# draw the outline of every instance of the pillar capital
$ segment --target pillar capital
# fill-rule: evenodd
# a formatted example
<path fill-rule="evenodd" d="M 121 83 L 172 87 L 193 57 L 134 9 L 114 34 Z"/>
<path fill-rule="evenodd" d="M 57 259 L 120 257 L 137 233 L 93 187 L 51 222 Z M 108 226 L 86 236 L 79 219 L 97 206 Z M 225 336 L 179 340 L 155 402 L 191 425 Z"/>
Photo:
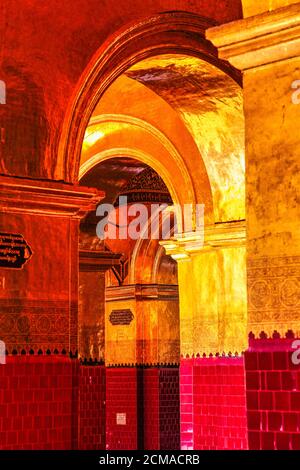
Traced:
<path fill-rule="evenodd" d="M 242 71 L 248 70 L 297 57 L 300 55 L 300 3 L 299 3 L 280 8 L 271 12 L 267 12 L 220 26 L 208 29 L 205 36 L 218 48 L 220 58 L 227 60 L 235 67 Z"/>
<path fill-rule="evenodd" d="M 178 300 L 178 286 L 169 284 L 135 284 L 133 285 L 112 286 L 106 288 L 106 300 L 110 302 L 114 301 L 135 300 Z"/>
<path fill-rule="evenodd" d="M 110 252 L 111 251 L 101 251 L 81 249 L 79 251 L 79 264 L 81 272 L 85 271 L 90 272 L 104 272 L 112 267 L 120 264 L 120 259 L 122 254 Z"/>
<path fill-rule="evenodd" d="M 220 223 L 205 227 L 204 230 L 181 235 L 177 234 L 172 239 L 160 241 L 160 243 L 165 249 L 167 254 L 177 261 L 188 260 L 194 255 L 200 254 L 204 251 L 226 248 L 237 246 L 245 246 L 246 238 L 246 232 L 245 221 L 238 221 L 236 222 Z"/>
<path fill-rule="evenodd" d="M 179 261 L 185 261 L 189 260 L 192 255 L 199 252 L 203 250 L 204 242 L 204 231 L 200 231 L 181 234 L 176 234 L 172 239 L 168 240 L 164 240 L 160 241 L 160 245 L 164 247 L 167 254 L 171 256 L 174 260 Z"/>
<path fill-rule="evenodd" d="M 58 217 L 70 217 L 80 219 L 88 212 L 94 209 L 99 202 L 104 198 L 105 193 L 94 188 L 89 188 L 52 181 L 0 176 L 0 198 L 1 212 L 12 213 L 25 213 L 35 215 L 46 215 Z"/>

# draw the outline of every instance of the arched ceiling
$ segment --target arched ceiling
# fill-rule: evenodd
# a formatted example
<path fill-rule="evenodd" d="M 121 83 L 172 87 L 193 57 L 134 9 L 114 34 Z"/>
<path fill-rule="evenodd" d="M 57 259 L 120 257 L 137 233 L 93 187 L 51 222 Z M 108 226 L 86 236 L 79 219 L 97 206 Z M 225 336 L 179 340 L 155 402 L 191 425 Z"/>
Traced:
<path fill-rule="evenodd" d="M 165 254 L 157 239 L 124 240 L 118 239 L 106 239 L 104 243 L 96 239 L 96 226 L 100 219 L 92 210 L 81 222 L 81 246 L 95 247 L 99 250 L 109 250 L 122 256 L 122 260 L 129 260 L 129 271 L 123 280 L 123 284 L 142 283 L 156 283 L 177 284 L 177 264 L 170 256 Z M 141 193 L 144 202 L 146 192 L 156 192 L 158 197 L 157 203 L 166 203 L 164 195 L 169 195 L 166 187 L 155 171 L 145 164 L 129 157 L 120 157 L 109 159 L 99 163 L 85 173 L 81 180 L 81 185 L 101 188 L 107 194 L 102 203 L 116 203 L 119 195 L 128 195 L 134 192 L 135 198 Z M 107 286 L 118 285 L 118 280 L 111 271 L 107 276 Z"/>
<path fill-rule="evenodd" d="M 128 157 L 114 158 L 101 162 L 83 176 L 80 183 L 85 186 L 100 188 L 105 192 L 106 196 L 102 203 L 114 203 L 118 195 L 122 190 L 131 181 L 133 177 L 142 172 L 147 166 L 137 160 Z"/>
<path fill-rule="evenodd" d="M 242 100 L 242 91 L 232 78 L 212 65 L 204 61 L 190 57 L 178 56 L 174 57 L 168 56 L 161 56 L 138 63 L 127 72 L 127 76 L 136 80 L 150 88 L 178 111 L 194 139 L 205 164 L 208 173 L 213 194 L 216 220 L 237 219 L 244 218 L 244 173 L 245 169 L 244 158 L 244 124 Z"/>
<path fill-rule="evenodd" d="M 95 124 L 98 118 L 105 115 L 125 115 L 141 119 L 162 131 L 177 149 L 184 161 L 191 178 L 191 184 L 195 186 L 197 202 L 204 202 L 207 206 L 205 211 L 209 211 L 209 194 L 212 193 L 214 218 L 216 222 L 245 219 L 244 152 L 244 125 L 242 99 L 242 92 L 238 84 L 230 77 L 214 66 L 200 59 L 179 55 L 163 55 L 142 61 L 131 68 L 114 82 L 101 99 L 94 111 L 90 125 L 87 130 L 82 153 L 82 164 L 98 153 L 114 145 L 118 147 L 117 123 L 101 121 L 101 124 Z M 146 137 L 130 138 L 134 147 L 145 146 Z M 151 142 L 149 150 L 154 146 Z M 130 133 L 125 130 L 126 136 Z"/>

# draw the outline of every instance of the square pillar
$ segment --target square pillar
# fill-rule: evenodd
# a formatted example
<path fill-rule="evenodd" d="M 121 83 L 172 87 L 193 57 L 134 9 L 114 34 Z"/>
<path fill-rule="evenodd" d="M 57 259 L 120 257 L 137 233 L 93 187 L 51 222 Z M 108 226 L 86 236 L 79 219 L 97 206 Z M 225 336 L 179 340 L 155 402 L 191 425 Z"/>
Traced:
<path fill-rule="evenodd" d="M 76 357 L 78 346 L 77 336 L 78 292 L 78 229 L 80 218 L 88 211 L 92 209 L 103 196 L 95 190 L 49 181 L 28 180 L 24 178 L 0 177 L 0 339 L 5 342 L 5 347 L 8 354 L 6 364 L 0 366 L 1 383 L 6 385 L 0 390 L 1 400 L 0 427 L 3 431 L 0 445 L 1 449 L 77 449 L 78 407 L 78 363 Z"/>
<path fill-rule="evenodd" d="M 226 59 L 243 73 L 246 149 L 247 276 L 249 349 L 246 354 L 246 369 L 249 443 L 250 449 L 296 449 L 299 444 L 299 411 L 297 403 L 300 390 L 297 378 L 300 368 L 292 359 L 294 342 L 300 335 L 300 215 L 299 192 L 300 185 L 299 160 L 300 135 L 295 126 L 299 120 L 300 114 L 298 82 L 300 78 L 300 3 L 208 30 L 207 37 L 218 47 L 220 57 Z"/>
<path fill-rule="evenodd" d="M 138 284 L 110 287 L 106 289 L 106 344 L 107 382 L 107 449 L 122 449 L 175 450 L 179 448 L 179 366 L 178 289 L 176 285 Z M 124 423 L 117 416 L 124 415 Z M 124 387 L 127 391 L 124 399 Z"/>
<path fill-rule="evenodd" d="M 191 449 L 211 450 L 232 449 L 247 449 L 245 372 L 242 354 L 247 345 L 245 231 L 245 226 L 243 222 L 206 226 L 203 234 L 195 234 L 161 243 L 172 257 L 177 260 L 179 285 L 181 357 L 180 366 L 180 402 L 181 448 L 186 450 Z"/>

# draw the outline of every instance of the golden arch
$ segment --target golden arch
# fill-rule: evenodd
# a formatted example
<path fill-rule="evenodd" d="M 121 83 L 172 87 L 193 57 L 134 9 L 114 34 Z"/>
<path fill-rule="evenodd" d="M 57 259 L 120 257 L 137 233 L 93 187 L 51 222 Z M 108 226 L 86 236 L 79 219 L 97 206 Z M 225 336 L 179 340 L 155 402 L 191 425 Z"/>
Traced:
<path fill-rule="evenodd" d="M 90 158 L 81 164 L 79 171 L 79 180 L 97 164 L 104 160 L 113 156 L 120 156 L 124 155 L 131 156 L 142 161 L 153 168 L 164 180 L 168 188 L 174 203 L 179 204 L 188 203 L 195 204 L 197 200 L 194 189 L 193 182 L 182 157 L 174 145 L 164 133 L 149 123 L 141 119 L 131 116 L 111 114 L 113 115 L 104 114 L 93 118 L 90 121 L 89 127 L 109 123 L 127 124 L 134 129 L 140 129 L 151 135 L 165 150 L 170 157 L 170 161 L 176 168 L 177 173 L 181 178 L 181 193 L 184 194 L 184 200 L 179 196 L 179 192 L 175 190 L 173 182 L 174 172 L 168 165 L 169 162 L 163 163 L 161 158 L 157 158 L 141 149 L 116 148 L 110 149 L 106 149 Z M 130 150 L 131 154 L 126 153 Z"/>
<path fill-rule="evenodd" d="M 83 74 L 68 108 L 63 126 L 59 147 L 56 171 L 56 178 L 74 182 L 78 181 L 81 149 L 85 131 L 89 123 L 90 118 L 95 107 L 103 94 L 116 78 L 134 64 L 151 56 L 170 53 L 191 55 L 205 60 L 217 66 L 241 84 L 241 74 L 227 63 L 218 59 L 216 50 L 212 44 L 205 39 L 205 30 L 217 24 L 213 21 L 194 14 L 183 12 L 172 12 L 159 14 L 128 26 L 115 33 L 100 47 Z"/>
<path fill-rule="evenodd" d="M 81 166 L 79 176 L 80 179 L 97 164 L 113 158 L 130 157 L 135 159 L 150 166 L 161 176 L 169 190 L 173 203 L 179 207 L 184 206 L 182 205 L 188 201 L 182 201 L 178 193 L 173 184 L 171 176 L 167 168 L 163 166 L 159 160 L 153 158 L 153 156 L 144 152 L 139 149 L 129 148 L 115 148 L 109 149 L 97 154 Z M 182 227 L 180 223 L 181 219 L 179 211 L 178 216 L 178 230 L 180 231 Z"/>

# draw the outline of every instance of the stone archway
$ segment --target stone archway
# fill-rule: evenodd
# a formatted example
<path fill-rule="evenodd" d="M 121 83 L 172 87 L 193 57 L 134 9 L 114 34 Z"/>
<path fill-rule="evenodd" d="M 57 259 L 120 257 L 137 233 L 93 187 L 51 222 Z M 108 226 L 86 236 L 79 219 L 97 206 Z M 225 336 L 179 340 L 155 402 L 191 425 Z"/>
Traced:
<path fill-rule="evenodd" d="M 73 181 L 99 164 L 113 157 L 131 156 L 139 159 L 153 167 L 164 179 L 174 200 L 181 205 L 187 202 L 205 202 L 210 209 L 205 230 L 205 245 L 201 244 L 201 234 L 192 233 L 164 245 L 167 252 L 178 262 L 180 299 L 180 324 L 182 371 L 186 366 L 190 355 L 240 354 L 245 346 L 246 302 L 244 283 L 245 277 L 243 203 L 242 191 L 238 196 L 242 210 L 230 210 L 232 192 L 243 179 L 243 173 L 235 175 L 235 165 L 226 173 L 236 155 L 220 142 L 217 154 L 213 144 L 214 136 L 220 133 L 226 134 L 232 113 L 224 113 L 210 137 L 209 144 L 201 151 L 201 138 L 195 146 L 195 129 L 188 127 L 184 114 L 180 114 L 181 126 L 177 122 L 169 102 L 166 117 L 177 125 L 173 129 L 180 133 L 177 139 L 145 118 L 126 113 L 125 109 L 109 111 L 109 98 L 101 108 L 105 97 L 128 69 L 134 72 L 130 80 L 139 80 L 142 72 L 131 67 L 142 63 L 150 58 L 154 60 L 164 57 L 164 61 L 168 60 L 166 54 L 183 57 L 193 57 L 210 64 L 225 77 L 232 77 L 236 87 L 241 78 L 234 70 L 216 58 L 215 51 L 204 39 L 204 33 L 209 23 L 201 18 L 179 13 L 161 15 L 114 36 L 111 44 L 106 44 L 92 62 L 78 90 L 74 107 L 65 120 L 64 142 L 59 157 L 64 160 L 65 176 Z M 184 429 L 181 436 L 181 446 L 201 446 L 206 432 L 204 426 L 199 433 L 196 427 L 188 437 L 193 443 L 187 442 Z M 236 365 L 238 370 L 242 369 L 242 357 L 235 361 L 226 361 L 222 366 L 222 374 L 227 375 L 230 365 Z M 226 85 L 223 96 L 218 96 L 217 101 L 223 103 L 235 97 L 234 92 L 226 97 Z M 146 95 L 151 100 L 156 93 L 156 99 L 164 101 L 158 90 L 152 90 Z M 95 128 L 95 138 L 88 149 L 83 150 L 82 143 L 91 138 Z M 180 136 L 188 142 L 187 133 L 193 144 L 180 146 Z M 200 359 L 192 364 L 192 371 L 199 366 L 207 367 Z M 137 377 L 135 369 L 128 374 L 137 387 Z M 209 131 L 208 122 L 199 120 L 198 125 Z M 109 442 L 122 447 L 110 434 Z M 222 191 L 226 192 L 225 205 L 219 203 L 222 199 Z M 112 432 L 119 436 L 118 429 L 113 422 Z M 129 446 L 135 446 L 134 429 Z M 109 371 L 107 376 L 117 377 L 117 371 Z M 246 418 L 242 411 L 240 417 L 244 427 Z M 237 438 L 237 442 L 243 447 L 246 440 Z M 115 410 L 111 407 L 109 417 L 114 416 Z M 212 109 L 207 106 L 207 120 Z M 202 134 L 202 143 L 206 140 L 205 130 Z M 207 417 L 200 412 L 199 421 Z M 226 446 L 225 440 L 215 446 Z M 242 289 L 237 288 L 238 281 L 242 283 Z M 214 437 L 209 445 L 214 446 Z M 165 109 L 158 105 L 157 110 Z M 218 157 L 220 162 L 213 163 Z M 240 101 L 234 102 L 239 107 Z M 122 366 L 119 360 L 117 366 Z"/>
<path fill-rule="evenodd" d="M 237 83 L 241 84 L 241 75 L 226 62 L 218 59 L 216 49 L 205 38 L 205 31 L 209 28 L 216 25 L 213 20 L 193 14 L 179 11 L 170 13 L 162 13 L 125 27 L 110 37 L 98 50 L 83 74 L 75 92 L 74 97 L 66 113 L 60 140 L 57 163 L 57 168 L 63 168 L 63 178 L 67 181 L 77 181 L 79 172 L 80 156 L 84 134 L 90 118 L 95 107 L 103 94 L 113 82 L 118 77 L 128 68 L 146 58 L 161 54 L 171 53 L 176 54 L 185 54 L 201 58 L 213 64 L 231 76 Z"/>

